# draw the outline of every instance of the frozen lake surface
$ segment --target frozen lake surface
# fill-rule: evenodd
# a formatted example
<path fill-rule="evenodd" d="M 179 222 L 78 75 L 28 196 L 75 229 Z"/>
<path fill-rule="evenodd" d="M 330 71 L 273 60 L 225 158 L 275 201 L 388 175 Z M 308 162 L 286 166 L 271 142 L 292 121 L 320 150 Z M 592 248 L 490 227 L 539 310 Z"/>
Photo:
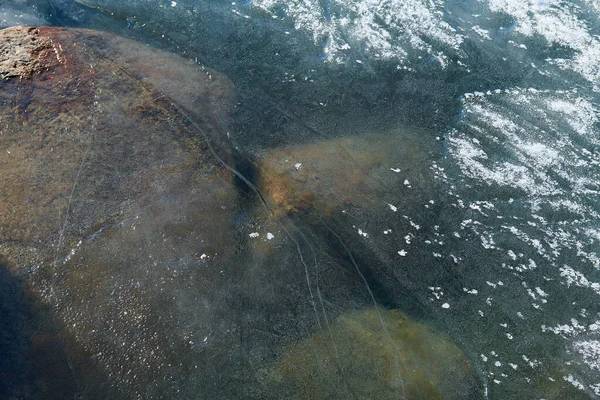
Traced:
<path fill-rule="evenodd" d="M 0 236 L 0 317 L 10 322 L 0 330 L 0 352 L 9 355 L 0 364 L 0 394 L 34 398 L 64 394 L 86 398 L 391 398 L 587 399 L 600 398 L 600 7 L 596 1 L 438 0 L 254 0 L 235 2 L 191 0 L 4 0 L 0 6 L 0 26 L 51 25 L 78 32 L 89 67 L 77 77 L 105 68 L 109 76 L 80 85 L 65 83 L 28 92 L 12 80 L 0 82 L 2 152 L 0 186 L 4 191 Z M 42 363 L 37 372 L 31 354 L 50 354 L 53 361 Z M 97 39 L 79 28 L 110 32 L 112 39 Z M 31 179 L 20 193 L 12 189 Z M 31 135 L 30 147 L 21 132 Z"/>

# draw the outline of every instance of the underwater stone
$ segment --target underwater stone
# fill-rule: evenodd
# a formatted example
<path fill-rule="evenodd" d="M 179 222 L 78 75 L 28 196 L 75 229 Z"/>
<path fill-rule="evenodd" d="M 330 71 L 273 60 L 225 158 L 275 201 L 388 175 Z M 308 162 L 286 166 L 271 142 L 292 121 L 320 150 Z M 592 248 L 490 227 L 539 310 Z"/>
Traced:
<path fill-rule="evenodd" d="M 192 184 L 202 169 L 210 169 L 214 177 L 230 182 L 232 177 L 208 149 L 205 140 L 209 136 L 218 152 L 234 102 L 234 87 L 228 79 L 215 71 L 204 69 L 190 61 L 108 33 L 77 29 L 13 27 L 1 30 L 0 72 L 5 79 L 0 82 L 0 189 L 0 250 L 14 265 L 27 259 L 29 264 L 57 254 L 86 235 L 127 216 L 178 186 Z"/>
<path fill-rule="evenodd" d="M 426 145 L 400 131 L 378 133 L 371 133 L 358 136 L 345 136 L 326 139 L 317 143 L 302 144 L 279 148 L 270 149 L 258 155 L 255 161 L 259 172 L 259 187 L 269 200 L 276 212 L 281 213 L 310 210 L 329 215 L 335 210 L 344 207 L 359 207 L 370 209 L 387 198 L 398 199 L 397 192 L 401 190 L 406 194 L 404 198 L 408 200 L 413 197 L 413 193 L 420 193 L 418 187 L 410 193 L 401 182 L 408 177 L 411 181 L 420 182 L 422 186 L 427 186 L 431 180 L 428 170 L 423 168 L 421 162 L 426 156 Z M 401 173 L 392 172 L 390 168 L 400 168 Z"/>
<path fill-rule="evenodd" d="M 206 143 L 208 138 L 218 153 L 222 135 L 228 124 L 235 94 L 233 85 L 225 76 L 184 59 L 111 34 L 79 29 L 13 27 L 0 31 L 0 70 L 0 184 L 0 267 L 18 277 L 40 315 L 23 322 L 29 348 L 22 351 L 23 357 L 47 361 L 32 364 L 41 371 L 37 374 L 22 372 L 23 376 L 41 376 L 32 385 L 32 398 L 165 398 L 182 381 L 160 370 L 173 364 L 185 375 L 191 361 L 180 355 L 190 353 L 182 322 L 192 325 L 200 306 L 196 298 L 205 296 L 228 257 L 227 250 L 235 247 L 232 222 L 236 200 L 232 177 Z M 204 252 L 211 257 L 207 261 L 199 258 Z M 11 332 L 0 327 L 0 337 Z"/>
<path fill-rule="evenodd" d="M 284 385 L 290 385 L 292 391 L 299 393 L 300 399 L 347 399 L 351 398 L 404 399 L 478 399 L 483 397 L 482 385 L 470 361 L 460 348 L 448 338 L 426 326 L 411 319 L 400 311 L 369 308 L 365 310 L 343 314 L 320 332 L 304 341 L 288 346 L 270 375 Z"/>

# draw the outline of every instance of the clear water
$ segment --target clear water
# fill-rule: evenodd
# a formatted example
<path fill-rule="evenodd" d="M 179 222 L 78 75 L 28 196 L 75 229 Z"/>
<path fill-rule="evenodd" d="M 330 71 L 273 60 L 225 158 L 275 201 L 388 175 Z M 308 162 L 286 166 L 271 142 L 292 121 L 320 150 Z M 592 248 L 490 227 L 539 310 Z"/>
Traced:
<path fill-rule="evenodd" d="M 364 308 L 398 309 L 456 343 L 474 366 L 483 399 L 600 398 L 600 127 L 597 116 L 600 84 L 600 8 L 595 1 L 430 0 L 391 1 L 244 1 L 66 0 L 30 1 L 5 0 L 0 6 L 1 26 L 43 23 L 111 31 L 178 54 L 226 74 L 236 86 L 237 102 L 233 127 L 226 136 L 238 171 L 261 189 L 273 208 L 286 210 L 273 218 L 244 182 L 237 182 L 233 217 L 215 216 L 233 232 L 216 242 L 207 257 L 235 246 L 229 259 L 216 261 L 213 273 L 187 271 L 195 262 L 177 259 L 177 249 L 203 248 L 189 237 L 170 250 L 160 247 L 162 268 L 149 271 L 144 258 L 153 251 L 140 245 L 158 239 L 151 235 L 126 241 L 128 231 L 119 228 L 84 249 L 91 272 L 82 282 L 51 281 L 46 284 L 62 294 L 49 301 L 64 306 L 55 317 L 63 324 L 113 332 L 95 341 L 78 337 L 84 328 L 70 329 L 77 343 L 94 353 L 93 365 L 104 373 L 107 385 L 83 379 L 79 390 L 94 399 L 93 391 L 82 387 L 100 387 L 109 398 L 283 398 L 303 395 L 273 374 L 274 365 L 295 356 L 289 346 L 306 340 L 338 319 Z M 115 288 L 114 313 L 89 318 L 90 309 L 107 305 L 107 298 L 96 296 L 92 308 L 77 308 L 77 293 L 69 290 L 80 285 Z M 274 193 L 276 186 L 268 177 L 286 162 L 301 175 L 300 182 L 315 193 L 307 203 L 300 190 Z M 105 268 L 110 262 L 101 249 L 117 244 L 130 253 L 134 269 Z M 130 314 L 157 319 L 149 325 L 165 327 L 157 335 L 137 329 Z M 179 204 L 165 203 L 153 216 L 176 221 Z M 166 295 L 146 295 L 153 303 L 136 302 L 136 291 L 147 292 L 159 281 Z M 142 214 L 138 229 L 154 232 L 158 218 Z M 332 395 L 315 387 L 315 399 Z M 122 337 L 128 352 L 114 344 Z M 353 392 L 358 399 L 378 395 Z M 318 384 L 343 385 L 336 380 Z M 349 174 L 356 164 L 361 173 Z"/>

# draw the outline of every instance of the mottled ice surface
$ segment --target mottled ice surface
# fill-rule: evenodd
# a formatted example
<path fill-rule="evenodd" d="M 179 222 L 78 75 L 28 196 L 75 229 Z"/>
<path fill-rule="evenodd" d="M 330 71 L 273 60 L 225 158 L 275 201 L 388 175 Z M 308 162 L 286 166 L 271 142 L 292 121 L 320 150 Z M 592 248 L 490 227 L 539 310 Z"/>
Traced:
<path fill-rule="evenodd" d="M 219 295 L 195 298 L 187 291 L 177 292 L 182 274 L 176 261 L 160 274 L 174 292 L 176 308 L 185 321 L 173 329 L 193 342 L 194 352 L 207 347 L 215 358 L 224 357 L 212 344 L 220 340 L 245 357 L 246 367 L 261 366 L 249 384 L 234 369 L 226 369 L 238 386 L 258 387 L 270 367 L 290 342 L 310 344 L 312 335 L 345 314 L 375 304 L 399 310 L 449 336 L 467 355 L 488 398 L 575 399 L 600 398 L 600 79 L 600 7 L 595 0 L 406 0 L 293 1 L 267 0 L 224 2 L 189 0 L 77 0 L 11 1 L 0 4 L 0 26 L 48 22 L 109 30 L 180 54 L 196 63 L 225 73 L 237 87 L 234 125 L 219 138 L 219 146 L 234 149 L 232 165 L 245 179 L 234 184 L 239 199 L 232 214 L 238 269 L 198 246 L 200 261 L 219 264 Z M 214 330 L 207 330 L 184 308 L 203 301 Z M 115 374 L 127 364 L 115 352 L 109 370 Z M 79 315 L 65 316 L 70 323 Z"/>

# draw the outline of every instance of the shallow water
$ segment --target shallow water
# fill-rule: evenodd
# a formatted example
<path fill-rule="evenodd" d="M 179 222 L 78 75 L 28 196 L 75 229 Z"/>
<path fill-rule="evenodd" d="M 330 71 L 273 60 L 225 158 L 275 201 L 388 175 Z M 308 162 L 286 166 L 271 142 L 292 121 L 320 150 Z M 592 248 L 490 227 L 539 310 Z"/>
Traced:
<path fill-rule="evenodd" d="M 208 134 L 218 153 L 243 177 L 220 181 L 201 175 L 218 195 L 185 191 L 185 183 L 161 181 L 167 190 L 148 193 L 145 204 L 127 204 L 132 217 L 59 250 L 50 276 L 46 265 L 20 265 L 14 274 L 32 286 L 32 301 L 42 303 L 40 313 L 51 316 L 66 353 L 83 354 L 65 374 L 78 370 L 78 393 L 93 399 L 97 393 L 114 398 L 309 398 L 331 395 L 326 386 L 381 367 L 359 355 L 360 366 L 344 362 L 352 357 L 340 349 L 337 369 L 321 366 L 332 362 L 319 336 L 360 347 L 372 326 L 349 338 L 336 332 L 348 317 L 373 308 L 397 309 L 458 346 L 473 366 L 468 384 L 442 385 L 446 398 L 461 398 L 465 385 L 473 384 L 472 398 L 599 398 L 600 310 L 600 131 L 597 106 L 600 77 L 599 9 L 595 1 L 325 1 L 223 1 L 10 0 L 0 5 L 0 25 L 42 23 L 107 30 L 168 51 L 226 74 L 236 87 L 236 106 L 231 126 Z M 195 116 L 167 106 L 164 119 L 186 126 L 193 138 Z M 395 368 L 389 367 L 390 378 L 364 387 L 387 387 L 400 397 L 412 393 L 394 380 Z M 312 370 L 288 371 L 306 347 L 315 351 Z M 82 185 L 74 192 L 74 209 L 87 195 Z M 26 362 L 15 386 L 30 378 Z M 177 165 L 177 152 L 161 156 Z M 305 377 L 322 372 L 312 387 Z M 85 225 L 75 211 L 70 223 Z M 133 195 L 135 189 L 124 186 L 123 196 Z M 369 395 L 349 389 L 359 399 Z"/>

